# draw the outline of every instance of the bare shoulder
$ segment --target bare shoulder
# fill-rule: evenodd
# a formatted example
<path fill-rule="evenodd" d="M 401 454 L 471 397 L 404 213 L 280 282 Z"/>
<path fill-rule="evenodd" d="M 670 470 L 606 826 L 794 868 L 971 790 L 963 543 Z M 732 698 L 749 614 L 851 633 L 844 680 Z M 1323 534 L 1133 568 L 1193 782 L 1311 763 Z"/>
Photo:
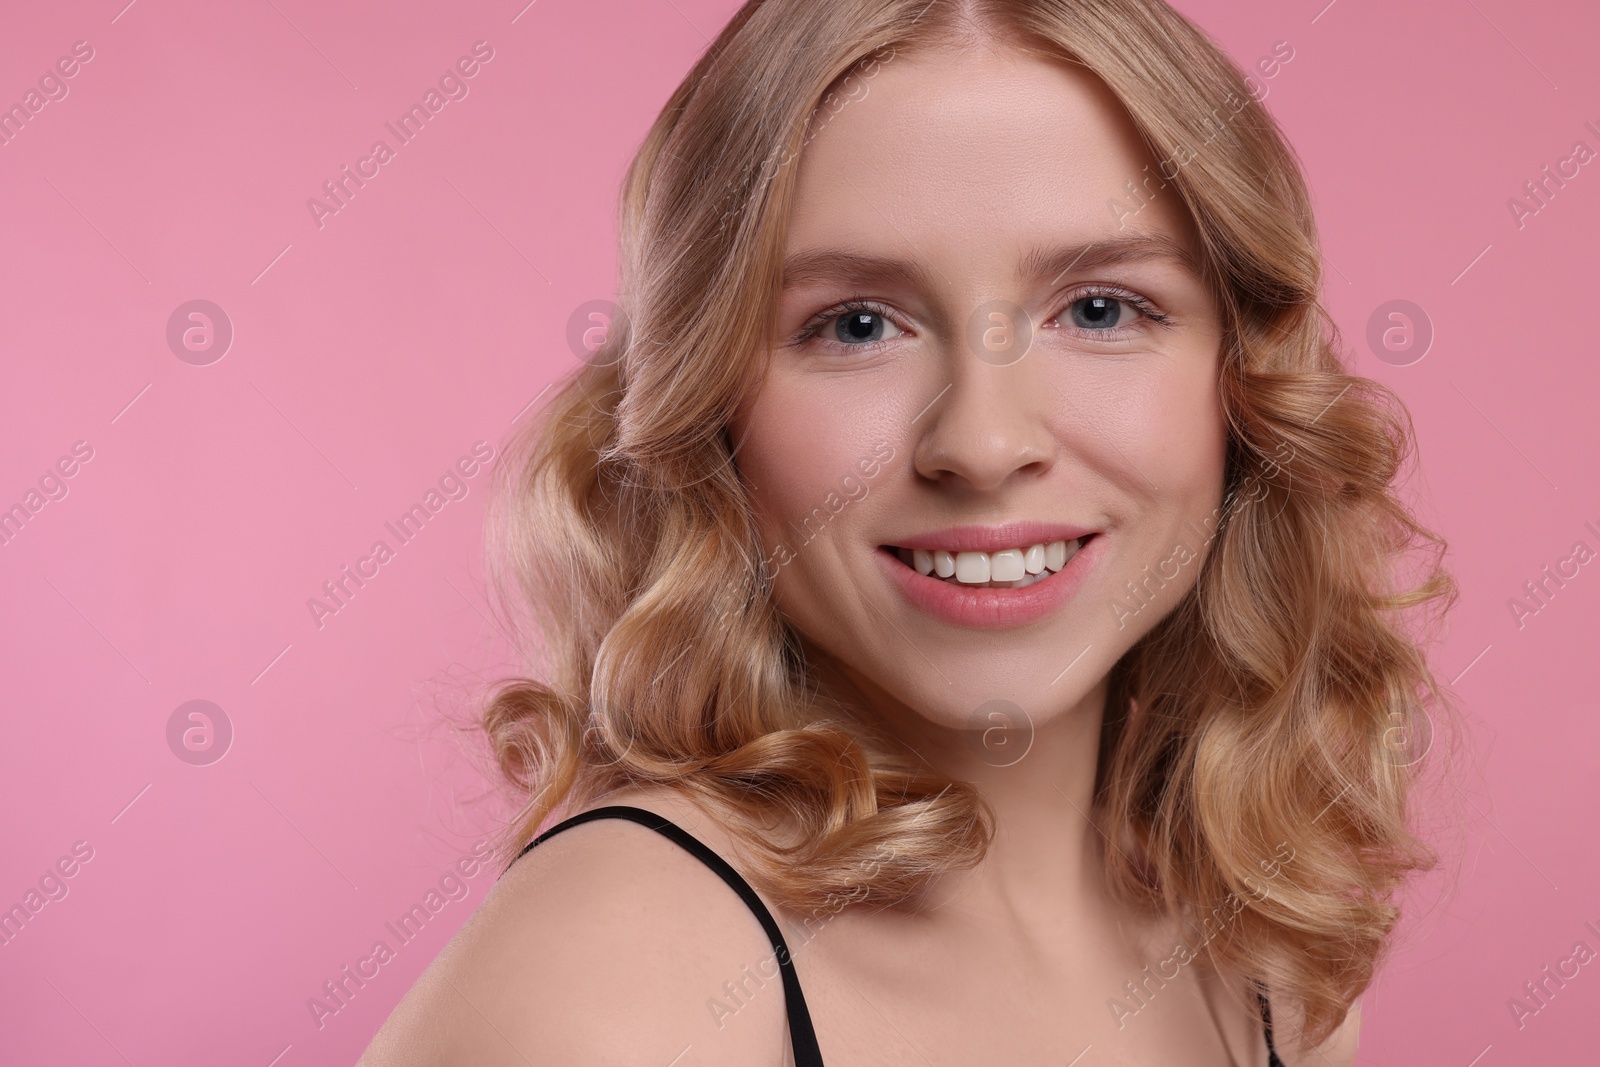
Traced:
<path fill-rule="evenodd" d="M 555 1064 L 674 1063 L 690 1049 L 695 1064 L 780 1065 L 788 1048 L 785 1005 L 780 982 L 756 979 L 773 950 L 754 915 L 717 875 L 681 847 L 649 828 L 620 819 L 600 819 L 564 830 L 516 861 L 393 1012 L 359 1062 L 361 1067 L 421 1067 L 466 1063 L 489 1067 Z M 740 868 L 725 834 L 685 800 L 632 793 L 603 802 L 632 804 L 665 815 Z"/>
<path fill-rule="evenodd" d="M 1280 1025 L 1280 1010 L 1275 1002 L 1273 1009 L 1274 1041 L 1285 1067 L 1352 1067 L 1358 1046 L 1361 1021 L 1361 1007 L 1358 999 L 1351 1007 L 1343 1023 L 1322 1043 L 1316 1046 L 1306 1045 L 1296 1017 L 1286 1017 Z"/>

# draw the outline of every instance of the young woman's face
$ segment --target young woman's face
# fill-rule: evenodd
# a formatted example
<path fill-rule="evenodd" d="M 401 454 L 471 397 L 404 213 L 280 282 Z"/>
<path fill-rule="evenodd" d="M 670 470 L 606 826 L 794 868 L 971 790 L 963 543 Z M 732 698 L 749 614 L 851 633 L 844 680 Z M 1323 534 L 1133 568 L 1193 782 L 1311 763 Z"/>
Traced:
<path fill-rule="evenodd" d="M 1226 434 L 1217 386 L 1221 332 L 1216 307 L 1186 257 L 1195 254 L 1193 226 L 1109 90 L 1084 72 L 992 48 L 891 58 L 864 80 L 800 153 L 777 329 L 764 382 L 744 401 L 731 428 L 738 466 L 755 502 L 779 607 L 793 624 L 866 692 L 949 726 L 968 726 L 979 707 L 996 698 L 1017 704 L 1039 727 L 1093 693 L 1117 659 L 1192 587 L 1222 500 Z"/>

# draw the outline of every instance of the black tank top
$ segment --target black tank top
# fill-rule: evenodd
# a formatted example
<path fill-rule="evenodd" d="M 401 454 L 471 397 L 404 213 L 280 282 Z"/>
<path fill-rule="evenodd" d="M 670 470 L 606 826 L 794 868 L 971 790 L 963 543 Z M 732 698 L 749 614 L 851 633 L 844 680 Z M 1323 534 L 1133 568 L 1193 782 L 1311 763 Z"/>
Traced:
<path fill-rule="evenodd" d="M 621 818 L 649 827 L 676 843 L 705 864 L 736 892 L 757 918 L 770 940 L 780 969 L 787 1009 L 788 1025 L 795 1067 L 824 1067 L 813 1026 L 788 947 L 777 922 L 755 891 L 741 875 L 709 847 L 669 820 L 653 812 L 633 806 L 612 805 L 598 808 L 572 816 L 540 834 L 518 854 L 517 859 L 550 837 L 573 826 L 603 818 Z M 1273 1046 L 1269 1003 L 1258 991 L 1270 1067 L 1284 1067 Z"/>

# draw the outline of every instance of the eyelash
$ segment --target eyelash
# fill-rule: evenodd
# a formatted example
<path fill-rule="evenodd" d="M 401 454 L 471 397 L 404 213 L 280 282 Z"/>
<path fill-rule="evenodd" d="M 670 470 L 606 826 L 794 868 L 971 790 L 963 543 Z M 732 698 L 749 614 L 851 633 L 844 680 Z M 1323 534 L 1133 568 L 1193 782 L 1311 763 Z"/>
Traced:
<path fill-rule="evenodd" d="M 1163 329 L 1170 326 L 1170 317 L 1145 298 L 1120 287 L 1104 285 L 1091 285 L 1070 293 L 1061 310 L 1051 321 L 1070 311 L 1071 307 L 1081 300 L 1098 297 L 1110 297 L 1132 306 L 1144 317 Z M 823 328 L 841 316 L 850 313 L 867 312 L 895 321 L 895 314 L 884 305 L 869 298 L 853 297 L 816 314 L 807 321 L 791 342 L 798 347 L 817 338 Z M 1126 339 L 1124 325 L 1108 330 L 1088 330 L 1074 327 L 1081 335 L 1094 335 L 1119 341 Z M 829 339 L 829 343 L 842 349 L 870 351 L 887 342 L 883 340 L 849 345 Z"/>

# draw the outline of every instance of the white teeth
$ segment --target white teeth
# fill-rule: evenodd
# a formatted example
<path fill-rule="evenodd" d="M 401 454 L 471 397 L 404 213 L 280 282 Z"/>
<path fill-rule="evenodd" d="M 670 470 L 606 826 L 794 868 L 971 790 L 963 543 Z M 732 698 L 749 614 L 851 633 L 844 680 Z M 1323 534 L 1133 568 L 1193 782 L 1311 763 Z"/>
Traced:
<path fill-rule="evenodd" d="M 987 553 L 963 550 L 955 555 L 955 577 L 958 582 L 964 584 L 983 584 L 991 581 L 991 559 Z"/>
<path fill-rule="evenodd" d="M 1014 581 L 1022 579 L 1026 573 L 1023 549 L 1008 549 L 993 554 L 990 558 L 990 580 L 995 581 Z"/>
<path fill-rule="evenodd" d="M 973 551 L 952 552 L 935 550 L 897 548 L 896 553 L 903 563 L 924 575 L 929 575 L 967 585 L 1012 588 L 1024 587 L 1063 569 L 1082 546 L 1082 538 L 1071 541 L 1060 540 L 988 553 Z"/>

